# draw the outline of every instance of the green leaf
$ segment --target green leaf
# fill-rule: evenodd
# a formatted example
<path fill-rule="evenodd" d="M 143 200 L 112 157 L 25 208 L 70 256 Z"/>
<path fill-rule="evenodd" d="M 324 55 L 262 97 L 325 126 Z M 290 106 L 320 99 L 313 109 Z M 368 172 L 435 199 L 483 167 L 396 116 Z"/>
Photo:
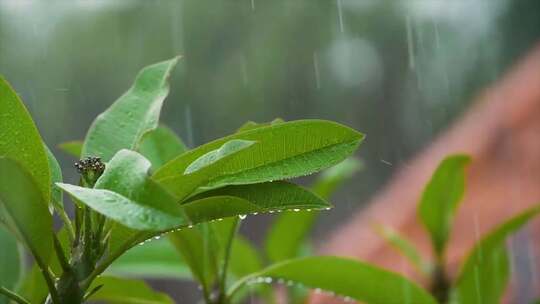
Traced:
<path fill-rule="evenodd" d="M 476 244 L 467 258 L 455 283 L 452 294 L 452 303 L 468 304 L 469 303 L 481 304 L 494 303 L 499 303 L 504 292 L 507 284 L 509 273 L 508 258 L 505 246 L 505 240 L 512 234 L 521 228 L 530 220 L 540 213 L 540 206 L 535 206 L 511 218 L 491 231 Z"/>
<path fill-rule="evenodd" d="M 70 141 L 62 143 L 58 145 L 58 148 L 64 152 L 78 159 L 81 157 L 82 148 L 84 143 L 80 140 L 72 140 L 74 141 Z"/>
<path fill-rule="evenodd" d="M 191 278 L 188 268 L 180 256 L 170 242 L 164 239 L 146 242 L 127 251 L 108 268 L 107 272 L 118 276 L 137 277 L 141 278 L 162 279 L 166 278 L 171 279 L 184 279 Z"/>
<path fill-rule="evenodd" d="M 420 219 L 428 230 L 430 234 L 434 250 L 438 255 L 442 255 L 451 230 L 452 222 L 455 212 L 463 195 L 465 186 L 465 166 L 469 163 L 470 159 L 467 155 L 453 155 L 445 158 L 438 167 L 424 190 L 418 209 Z"/>
<path fill-rule="evenodd" d="M 57 183 L 58 186 L 75 198 L 100 213 L 130 228 L 142 230 L 162 231 L 186 224 L 186 219 L 175 199 L 148 177 L 147 173 L 151 166 L 150 162 L 138 153 L 128 150 L 120 150 L 107 165 L 104 173 L 97 181 L 94 189 L 85 188 L 67 184 Z"/>
<path fill-rule="evenodd" d="M 153 178 L 172 192 L 182 199 L 190 195 L 198 188 L 216 188 L 228 185 L 250 184 L 292 178 L 310 174 L 334 165 L 340 162 L 355 151 L 364 136 L 348 127 L 332 122 L 320 120 L 301 120 L 266 126 L 235 134 L 209 143 L 189 151 L 167 163 L 154 174 Z M 253 141 L 258 144 L 231 155 L 218 166 L 209 166 L 191 174 L 183 174 L 188 167 L 197 159 L 209 152 L 217 149 L 227 142 L 235 139 Z"/>
<path fill-rule="evenodd" d="M 170 297 L 163 293 L 151 289 L 144 281 L 119 278 L 107 276 L 101 276 L 94 281 L 89 289 L 92 290 L 98 286 L 103 285 L 99 290 L 92 295 L 89 299 L 93 301 L 104 301 L 111 304 L 173 304 L 174 302 Z"/>
<path fill-rule="evenodd" d="M 105 161 L 110 160 L 116 152 L 122 149 L 136 149 L 144 135 L 157 127 L 162 104 L 169 91 L 168 80 L 171 71 L 180 57 L 175 58 L 148 66 L 141 70 L 132 87 L 117 100 L 104 112 L 97 117 L 88 131 L 82 150 L 82 157 L 99 156 Z"/>
<path fill-rule="evenodd" d="M 47 154 L 50 171 L 51 181 L 51 200 L 53 204 L 57 204 L 63 207 L 63 193 L 60 188 L 56 186 L 56 183 L 63 181 L 63 178 L 60 166 L 54 155 L 46 145 L 45 147 Z"/>
<path fill-rule="evenodd" d="M 262 269 L 263 263 L 261 258 L 256 248 L 246 239 L 240 235 L 237 235 L 234 240 L 232 245 L 230 258 L 229 265 L 230 272 L 239 278 L 258 271 Z"/>
<path fill-rule="evenodd" d="M 344 297 L 370 304 L 383 304 L 394 303 L 435 304 L 436 300 L 425 290 L 398 274 L 364 263 L 348 259 L 336 257 L 311 257 L 285 261 L 271 266 L 261 271 L 243 278 L 232 286 L 229 292 L 229 297 L 246 283 L 280 281 L 303 285 L 310 288 L 323 290 Z"/>
<path fill-rule="evenodd" d="M 275 219 L 266 237 L 264 245 L 266 254 L 269 260 L 273 262 L 277 262 L 293 258 L 298 257 L 301 248 L 318 216 L 318 212 L 311 212 L 303 211 L 297 212 L 285 211 Z"/>
<path fill-rule="evenodd" d="M 284 212 L 275 219 L 265 239 L 265 249 L 267 257 L 273 262 L 281 261 L 299 256 L 299 252 L 316 220 L 318 216 L 318 212 L 299 211 L 301 212 Z M 349 158 L 335 166 L 328 169 L 318 176 L 317 180 L 312 187 L 313 191 L 323 198 L 328 199 L 335 190 L 361 168 L 361 162 L 353 158 Z"/>
<path fill-rule="evenodd" d="M 419 273 L 428 276 L 431 274 L 432 269 L 432 265 L 425 261 L 421 256 L 413 244 L 408 240 L 402 236 L 396 231 L 390 227 L 382 225 L 375 225 L 374 228 L 375 232 L 383 238 L 395 249 L 401 254 L 409 260 Z"/>
<path fill-rule="evenodd" d="M 20 294 L 31 303 L 44 303 L 47 296 L 49 292 L 47 285 L 40 270 L 38 266 L 34 264 L 30 269 L 24 276 L 18 289 L 18 293 Z"/>
<path fill-rule="evenodd" d="M 189 267 L 194 278 L 207 290 L 209 290 L 217 277 L 217 270 L 218 268 L 216 254 L 216 250 L 210 250 L 215 248 L 210 248 L 211 244 L 215 244 L 208 237 L 204 237 L 204 233 L 199 229 L 207 229 L 207 226 L 202 226 L 198 227 L 193 227 L 190 229 L 183 229 L 168 234 L 169 239 L 181 255 L 183 259 Z"/>
<path fill-rule="evenodd" d="M 43 195 L 34 179 L 26 169 L 16 161 L 8 158 L 0 157 L 0 215 L 8 226 L 29 249 L 40 264 L 40 266 L 44 266 L 49 260 L 52 250 L 52 217 L 47 207 Z"/>
<path fill-rule="evenodd" d="M 24 105 L 13 89 L 1 75 L 0 78 L 0 157 L 7 157 L 16 160 L 21 166 L 27 170 L 34 179 L 38 188 L 42 193 L 43 203 L 47 204 L 49 200 L 51 180 L 47 156 L 41 137 L 31 117 Z"/>
<path fill-rule="evenodd" d="M 140 153 L 150 160 L 152 164 L 152 168 L 156 169 L 160 167 L 177 156 L 188 150 L 180 138 L 170 129 L 162 125 L 155 129 L 149 132 L 143 137 L 138 149 Z"/>
<path fill-rule="evenodd" d="M 1 226 L 0 227 L 0 286 L 10 289 L 13 289 L 16 285 L 20 277 L 21 267 L 21 262 L 19 254 L 17 239 L 10 233 Z M 7 304 L 8 300 L 4 297 L 0 295 L 0 304 Z"/>
<path fill-rule="evenodd" d="M 185 175 L 187 175 L 195 172 L 212 165 L 221 160 L 229 156 L 247 148 L 251 146 L 256 143 L 254 141 L 238 140 L 231 140 L 222 145 L 219 149 L 213 150 L 205 154 L 198 158 L 189 165 L 184 172 Z"/>

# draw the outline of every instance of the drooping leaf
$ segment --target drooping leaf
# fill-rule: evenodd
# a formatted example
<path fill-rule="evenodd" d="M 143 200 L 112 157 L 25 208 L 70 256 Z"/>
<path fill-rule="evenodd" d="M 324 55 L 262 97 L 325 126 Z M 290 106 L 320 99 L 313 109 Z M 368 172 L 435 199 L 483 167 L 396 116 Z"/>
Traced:
<path fill-rule="evenodd" d="M 34 179 L 26 169 L 16 161 L 5 157 L 0 157 L 0 215 L 7 225 L 28 248 L 42 267 L 48 262 L 52 251 L 52 217 L 49 211 L 42 192 Z"/>
<path fill-rule="evenodd" d="M 175 199 L 148 177 L 147 173 L 151 165 L 149 161 L 136 152 L 128 150 L 121 150 L 109 162 L 103 174 L 96 183 L 94 189 L 59 183 L 58 186 L 83 203 L 100 213 L 130 228 L 141 230 L 161 231 L 186 224 L 186 219 Z"/>
<path fill-rule="evenodd" d="M 232 245 L 230 259 L 229 263 L 230 271 L 235 277 L 239 278 L 258 271 L 262 269 L 263 264 L 262 259 L 259 254 L 256 248 L 246 239 L 240 235 L 237 235 L 234 240 Z"/>
<path fill-rule="evenodd" d="M 82 148 L 84 143 L 80 140 L 72 140 L 74 141 L 70 141 L 62 143 L 58 145 L 58 148 L 67 154 L 68 154 L 78 159 L 81 157 Z"/>
<path fill-rule="evenodd" d="M 14 90 L 2 76 L 0 76 L 0 157 L 7 157 L 16 160 L 33 178 L 38 188 L 42 193 L 43 201 L 46 205 L 48 203 L 51 191 L 50 189 L 51 181 L 48 161 L 46 152 L 40 135 L 30 115 L 22 102 Z"/>
<path fill-rule="evenodd" d="M 392 247 L 409 260 L 412 264 L 421 274 L 429 276 L 433 267 L 426 261 L 422 258 L 420 254 L 412 243 L 408 240 L 402 236 L 396 231 L 390 227 L 382 225 L 375 225 L 374 228 L 375 232 L 388 242 Z"/>
<path fill-rule="evenodd" d="M 212 165 L 221 160 L 229 156 L 247 148 L 251 146 L 256 143 L 254 141 L 238 140 L 231 140 L 222 145 L 220 148 L 211 151 L 205 154 L 198 158 L 189 165 L 184 172 L 185 175 L 190 174 Z"/>
<path fill-rule="evenodd" d="M 151 65 L 143 68 L 136 78 L 132 87 L 117 100 L 104 112 L 97 117 L 88 131 L 82 150 L 82 157 L 99 156 L 105 161 L 111 159 L 116 152 L 122 149 L 136 149 L 144 135 L 157 127 L 162 104 L 169 91 L 168 80 L 171 71 L 176 64 L 179 58 L 177 57 L 172 59 Z"/>
<path fill-rule="evenodd" d="M 527 222 L 540 213 L 540 206 L 535 206 L 511 218 L 491 231 L 476 244 L 467 258 L 454 285 L 452 296 L 452 303 L 468 304 L 469 303 L 481 304 L 494 303 L 499 303 L 507 285 L 509 273 L 508 256 L 505 247 L 505 242 L 508 237 L 526 224 Z"/>
<path fill-rule="evenodd" d="M 164 239 L 146 242 L 129 250 L 125 253 L 110 266 L 107 272 L 118 276 L 158 279 L 184 279 L 191 278 L 188 268 L 180 256 L 170 242 Z"/>
<path fill-rule="evenodd" d="M 321 256 L 296 259 L 282 262 L 268 267 L 259 272 L 248 276 L 235 283 L 229 290 L 229 295 L 231 295 L 246 283 L 281 281 L 303 285 L 310 288 L 323 290 L 340 296 L 370 304 L 383 304 L 394 303 L 435 304 L 436 300 L 425 290 L 398 274 L 364 263 L 348 259 L 336 257 Z"/>
<path fill-rule="evenodd" d="M 167 234 L 170 240 L 189 267 L 193 276 L 205 289 L 209 290 L 217 277 L 218 269 L 216 254 L 215 248 L 210 248 L 212 242 L 205 234 L 201 229 L 207 229 L 207 226 L 203 226 L 199 227 L 193 227 L 189 229 L 183 229 Z"/>
<path fill-rule="evenodd" d="M 273 262 L 276 262 L 296 257 L 298 257 L 299 252 L 316 220 L 318 216 L 317 212 L 300 211 L 298 212 L 284 212 L 280 215 L 276 217 L 265 239 L 265 249 L 267 257 Z M 322 172 L 318 177 L 315 183 L 312 187 L 313 191 L 323 198 L 328 199 L 335 190 L 361 168 L 361 164 L 357 159 L 349 158 L 342 162 Z"/>
<path fill-rule="evenodd" d="M 424 190 L 418 209 L 420 219 L 427 229 L 430 234 L 434 250 L 440 256 L 444 250 L 451 229 L 453 217 L 456 210 L 463 195 L 465 187 L 465 166 L 469 163 L 470 159 L 467 155 L 453 155 L 446 158 L 441 162 Z"/>
<path fill-rule="evenodd" d="M 59 164 L 54 155 L 46 145 L 45 147 L 47 154 L 50 171 L 51 181 L 51 200 L 53 204 L 57 204 L 63 207 L 63 193 L 61 189 L 56 186 L 56 182 L 62 182 L 63 180 L 62 172 Z"/>
<path fill-rule="evenodd" d="M 13 289 L 16 285 L 20 277 L 21 267 L 21 262 L 16 238 L 12 234 L 7 231 L 0 225 L 0 286 L 10 289 Z M 7 298 L 0 296 L 0 304 L 7 304 L 8 302 Z"/>
<path fill-rule="evenodd" d="M 174 301 L 166 294 L 151 289 L 144 281 L 129 279 L 119 278 L 108 276 L 101 276 L 96 279 L 89 288 L 90 291 L 101 285 L 103 286 L 89 298 L 93 301 L 104 301 L 111 304 L 174 304 Z"/>
<path fill-rule="evenodd" d="M 156 169 L 162 166 L 167 162 L 187 151 L 187 148 L 181 139 L 170 129 L 162 125 L 157 128 L 146 133 L 143 137 L 138 149 L 138 151 L 148 159 L 149 159 L 152 164 L 152 168 Z"/>
<path fill-rule="evenodd" d="M 334 165 L 340 162 L 352 153 L 363 139 L 363 135 L 349 128 L 333 122 L 318 120 L 302 120 L 277 124 L 238 133 L 209 143 L 189 151 L 167 163 L 154 174 L 153 178 L 180 198 L 185 198 L 199 188 L 216 188 L 228 185 L 250 184 L 292 178 L 310 174 Z M 191 174 L 183 174 L 190 164 L 200 157 L 209 152 L 217 149 L 227 142 L 236 139 L 258 142 L 250 148 L 238 152 L 232 155 L 221 166 L 209 166 Z"/>

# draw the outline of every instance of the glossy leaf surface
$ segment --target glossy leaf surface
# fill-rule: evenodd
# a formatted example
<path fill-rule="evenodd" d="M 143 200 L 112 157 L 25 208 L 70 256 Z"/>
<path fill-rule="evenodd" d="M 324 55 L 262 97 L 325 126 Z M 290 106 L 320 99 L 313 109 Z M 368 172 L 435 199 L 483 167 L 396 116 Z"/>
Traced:
<path fill-rule="evenodd" d="M 436 304 L 435 299 L 425 290 L 414 283 L 399 275 L 371 265 L 344 258 L 327 257 L 311 257 L 285 261 L 271 266 L 259 272 L 244 278 L 231 287 L 230 293 L 234 291 L 239 287 L 248 282 L 256 282 L 283 281 L 303 285 L 310 288 L 319 289 L 344 297 L 370 304 L 406 303 L 423 304 Z"/>
<path fill-rule="evenodd" d="M 117 100 L 104 112 L 98 116 L 91 126 L 85 139 L 82 151 L 82 157 L 93 156 L 101 157 L 105 161 L 110 160 L 116 152 L 122 149 L 136 149 L 144 135 L 157 127 L 163 102 L 169 92 L 168 79 L 172 70 L 179 58 L 178 57 L 151 65 L 143 68 L 136 78 L 132 87 Z"/>

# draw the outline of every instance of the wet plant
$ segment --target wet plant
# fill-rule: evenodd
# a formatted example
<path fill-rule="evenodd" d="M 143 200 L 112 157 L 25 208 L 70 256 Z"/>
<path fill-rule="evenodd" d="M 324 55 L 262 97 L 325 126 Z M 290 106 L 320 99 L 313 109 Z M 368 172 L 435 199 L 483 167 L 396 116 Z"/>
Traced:
<path fill-rule="evenodd" d="M 408 242 L 386 227 L 379 227 L 378 231 L 408 257 L 433 283 L 429 291 L 399 275 L 369 264 L 338 257 L 308 257 L 310 247 L 307 236 L 320 210 L 332 208 L 327 199 L 336 187 L 359 168 L 359 162 L 350 157 L 364 138 L 362 134 L 338 123 L 321 120 L 275 121 L 260 124 L 249 121 L 232 135 L 189 149 L 171 129 L 159 124 L 160 110 L 169 90 L 168 78 L 179 57 L 143 68 L 132 87 L 94 120 L 84 140 L 65 143 L 59 147 L 78 158 L 74 169 L 81 175 L 78 184 L 64 183 L 58 161 L 44 143 L 25 106 L 8 82 L 0 77 L 0 239 L 3 257 L 0 272 L 0 302 L 70 304 L 98 301 L 112 303 L 173 303 L 171 298 L 132 277 L 189 278 L 199 282 L 203 301 L 208 304 L 241 303 L 247 295 L 254 294 L 270 303 L 274 302 L 274 293 L 268 283 L 284 283 L 291 304 L 304 302 L 308 294 L 300 286 L 367 303 L 495 303 L 499 301 L 508 277 L 508 259 L 504 243 L 505 238 L 539 212 L 539 208 L 533 208 L 508 221 L 479 241 L 466 261 L 457 280 L 451 283 L 444 269 L 444 254 L 453 216 L 463 193 L 466 156 L 452 156 L 444 160 L 427 186 L 419 207 L 419 215 L 431 236 L 436 259 L 434 263 L 425 262 Z M 238 233 L 242 220 L 249 216 L 280 212 L 268 234 L 264 250 L 259 250 Z M 310 190 L 287 180 L 315 173 L 324 170 Z M 35 262 L 25 266 L 23 256 L 28 252 Z M 64 192 L 71 197 L 72 204 L 64 203 Z M 59 228 L 53 228 L 53 217 L 62 223 Z"/>

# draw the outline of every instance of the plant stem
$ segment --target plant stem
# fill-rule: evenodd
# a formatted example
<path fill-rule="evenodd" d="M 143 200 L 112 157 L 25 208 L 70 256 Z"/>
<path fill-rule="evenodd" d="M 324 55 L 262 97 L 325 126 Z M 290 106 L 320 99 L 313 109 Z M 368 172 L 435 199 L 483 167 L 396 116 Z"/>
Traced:
<path fill-rule="evenodd" d="M 240 218 L 236 218 L 233 222 L 233 226 L 231 228 L 230 233 L 228 237 L 225 252 L 222 269 L 221 278 L 219 282 L 219 293 L 218 304 L 226 304 L 227 299 L 226 294 L 226 282 L 227 278 L 228 268 L 232 246 L 236 235 L 239 229 L 241 222 Z"/>
<path fill-rule="evenodd" d="M 0 286 L 0 294 L 2 294 L 8 298 L 20 304 L 30 304 L 30 302 L 19 295 L 8 289 L 4 287 Z"/>
<path fill-rule="evenodd" d="M 53 233 L 53 236 L 54 248 L 59 261 L 63 271 L 71 271 L 71 268 L 69 262 L 66 257 L 60 242 L 58 239 L 57 235 Z"/>
<path fill-rule="evenodd" d="M 436 259 L 435 267 L 432 274 L 431 290 L 435 298 L 441 303 L 446 303 L 448 299 L 449 295 L 450 284 L 447 276 L 445 268 L 444 257 L 439 254 Z"/>

